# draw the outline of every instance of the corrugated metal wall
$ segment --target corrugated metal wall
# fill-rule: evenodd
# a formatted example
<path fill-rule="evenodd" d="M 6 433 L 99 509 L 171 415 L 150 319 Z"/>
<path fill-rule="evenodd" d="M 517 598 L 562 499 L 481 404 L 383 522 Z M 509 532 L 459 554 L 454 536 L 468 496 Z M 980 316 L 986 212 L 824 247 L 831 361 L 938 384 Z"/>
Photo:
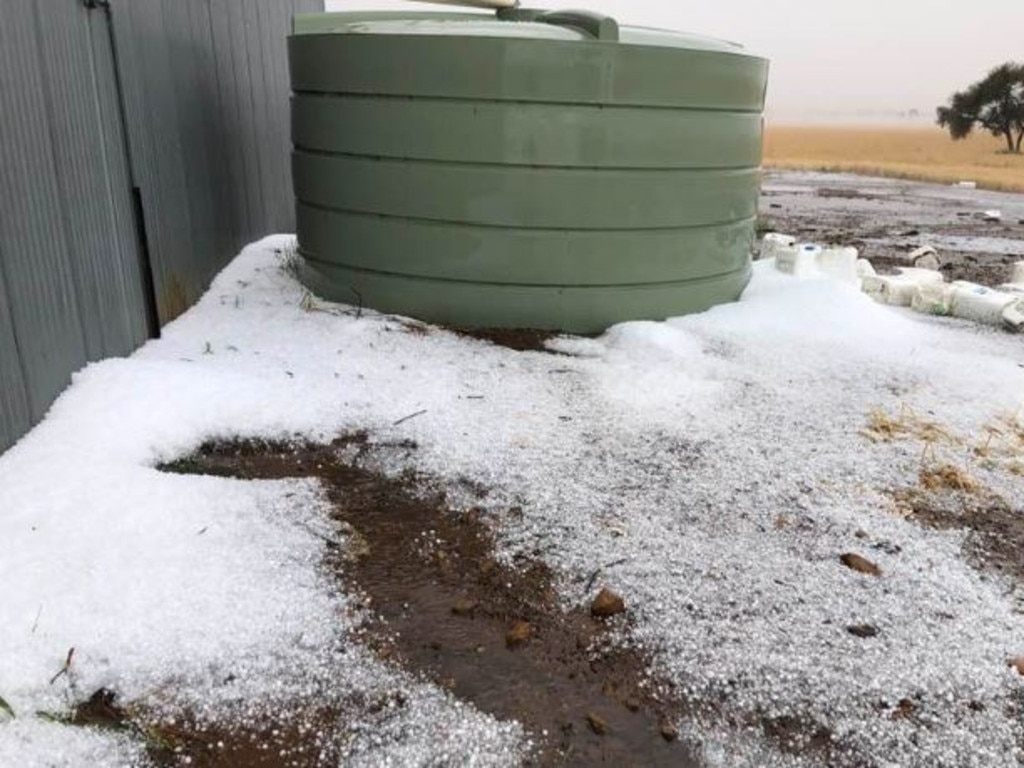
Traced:
<path fill-rule="evenodd" d="M 243 244 L 270 231 L 293 231 L 294 220 L 289 161 L 290 144 L 287 104 L 289 89 L 285 41 L 293 13 L 323 9 L 320 0 L 113 0 L 113 16 L 127 106 L 130 143 L 138 184 L 141 188 L 160 319 L 163 324 L 178 315 L 202 293 L 210 279 Z"/>
<path fill-rule="evenodd" d="M 104 19 L 64 0 L 37 0 L 31 3 L 6 2 L 0 32 L 0 268 L 3 278 L 0 318 L 0 363 L 3 385 L 0 449 L 42 415 L 67 382 L 70 373 L 90 359 L 127 352 L 146 338 L 145 304 L 131 212 L 131 189 L 118 114 L 112 57 Z"/>
<path fill-rule="evenodd" d="M 149 335 L 147 275 L 152 272 L 154 308 L 161 324 L 173 319 L 199 297 L 215 273 L 247 242 L 269 232 L 294 229 L 290 179 L 285 39 L 293 12 L 322 10 L 322 0 L 113 0 L 90 10 L 82 0 L 0 0 L 0 331 L 0 452 L 40 419 L 73 372 L 88 361 L 130 352 Z"/>

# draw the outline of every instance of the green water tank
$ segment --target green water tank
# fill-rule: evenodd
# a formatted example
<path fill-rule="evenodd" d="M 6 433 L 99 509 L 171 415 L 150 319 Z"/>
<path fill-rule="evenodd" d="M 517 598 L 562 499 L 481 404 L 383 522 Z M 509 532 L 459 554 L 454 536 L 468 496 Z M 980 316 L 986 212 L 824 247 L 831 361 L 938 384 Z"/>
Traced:
<path fill-rule="evenodd" d="M 457 326 L 534 328 L 593 333 L 624 320 L 657 319 L 698 311 L 738 298 L 749 278 L 759 188 L 767 62 L 733 44 L 679 33 L 618 25 L 613 19 L 588 13 L 516 10 L 490 15 L 462 13 L 339 13 L 298 16 L 289 43 L 292 90 L 293 170 L 303 282 L 324 298 Z"/>

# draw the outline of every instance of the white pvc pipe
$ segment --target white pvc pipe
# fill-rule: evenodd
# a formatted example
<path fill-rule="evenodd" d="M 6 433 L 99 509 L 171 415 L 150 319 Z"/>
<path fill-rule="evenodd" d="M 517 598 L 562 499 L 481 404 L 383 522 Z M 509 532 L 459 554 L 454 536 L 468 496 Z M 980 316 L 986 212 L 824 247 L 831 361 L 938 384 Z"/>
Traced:
<path fill-rule="evenodd" d="M 413 2 L 422 2 L 434 4 L 451 5 L 476 8 L 491 9 L 499 9 L 514 8 L 518 6 L 518 0 L 410 0 Z"/>

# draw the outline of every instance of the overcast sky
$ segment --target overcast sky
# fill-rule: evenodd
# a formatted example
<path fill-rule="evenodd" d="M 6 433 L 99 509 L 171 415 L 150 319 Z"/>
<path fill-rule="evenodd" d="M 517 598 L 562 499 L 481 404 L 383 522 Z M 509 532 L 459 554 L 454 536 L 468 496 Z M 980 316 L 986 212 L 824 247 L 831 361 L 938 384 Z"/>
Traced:
<path fill-rule="evenodd" d="M 883 120 L 917 108 L 928 121 L 951 92 L 983 76 L 988 69 L 1009 59 L 1024 62 L 1024 0 L 708 0 L 531 0 L 523 6 L 550 8 L 586 8 L 608 13 L 624 23 L 679 29 L 734 40 L 773 61 L 769 96 L 769 117 L 777 122 Z M 426 9 L 432 7 L 398 0 L 326 0 L 329 10 L 384 9 Z"/>

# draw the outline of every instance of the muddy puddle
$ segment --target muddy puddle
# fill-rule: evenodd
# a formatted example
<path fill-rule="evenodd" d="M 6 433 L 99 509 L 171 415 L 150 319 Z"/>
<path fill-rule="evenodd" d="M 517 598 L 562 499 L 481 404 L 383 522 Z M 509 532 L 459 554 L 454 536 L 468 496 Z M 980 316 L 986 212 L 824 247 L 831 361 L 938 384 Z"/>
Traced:
<path fill-rule="evenodd" d="M 162 469 L 179 473 L 220 475 L 244 479 L 319 478 L 329 497 L 338 523 L 348 536 L 344 548 L 329 544 L 328 565 L 351 592 L 361 595 L 377 618 L 370 632 L 372 647 L 379 657 L 445 687 L 455 696 L 500 719 L 520 721 L 538 746 L 528 765 L 692 766 L 700 762 L 677 737 L 673 724 L 683 713 L 664 687 L 647 681 L 648 660 L 637 652 L 613 647 L 608 633 L 628 620 L 627 613 L 603 619 L 582 608 L 565 613 L 556 598 L 551 571 L 541 562 L 524 559 L 509 566 L 495 560 L 493 535 L 480 511 L 452 512 L 441 494 L 424 495 L 416 477 L 389 479 L 362 467 L 358 457 L 370 450 L 365 436 L 353 436 L 322 447 L 243 443 L 205 446 L 194 455 Z M 310 744 L 297 753 L 296 737 L 276 728 L 274 738 L 258 733 L 178 734 L 176 759 L 192 755 L 194 766 L 274 766 L 315 765 Z M 220 746 L 211 752 L 209 739 L 215 738 Z M 602 586 L 598 577 L 592 586 L 595 595 Z"/>
<path fill-rule="evenodd" d="M 967 280 L 994 287 L 1010 279 L 1013 264 L 1024 259 L 1024 195 L 952 188 L 939 185 L 852 176 L 768 170 L 765 175 L 760 206 L 759 231 L 781 231 L 802 240 L 855 246 L 883 274 L 909 265 L 906 256 L 920 246 L 934 246 L 940 254 L 941 270 L 948 280 Z M 991 208 L 1002 213 L 999 221 L 987 221 L 982 214 Z"/>

